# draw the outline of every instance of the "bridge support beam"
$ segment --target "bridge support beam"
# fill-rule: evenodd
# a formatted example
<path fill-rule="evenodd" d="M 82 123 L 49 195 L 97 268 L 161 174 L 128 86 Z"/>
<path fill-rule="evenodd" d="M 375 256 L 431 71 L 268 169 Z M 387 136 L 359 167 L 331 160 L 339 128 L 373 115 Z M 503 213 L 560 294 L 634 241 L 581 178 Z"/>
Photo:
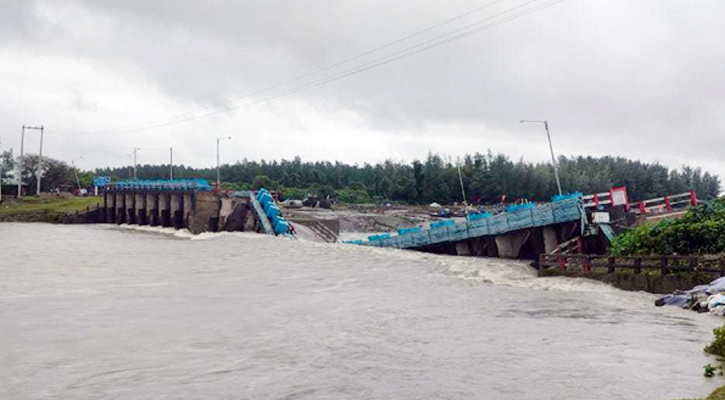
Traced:
<path fill-rule="evenodd" d="M 141 225 L 148 225 L 147 211 L 146 209 L 147 193 L 137 193 L 133 196 L 135 197 L 134 201 L 135 215 L 136 224 Z"/>
<path fill-rule="evenodd" d="M 525 239 L 525 232 L 520 231 L 498 236 L 495 239 L 499 257 L 504 258 L 517 258 Z"/>

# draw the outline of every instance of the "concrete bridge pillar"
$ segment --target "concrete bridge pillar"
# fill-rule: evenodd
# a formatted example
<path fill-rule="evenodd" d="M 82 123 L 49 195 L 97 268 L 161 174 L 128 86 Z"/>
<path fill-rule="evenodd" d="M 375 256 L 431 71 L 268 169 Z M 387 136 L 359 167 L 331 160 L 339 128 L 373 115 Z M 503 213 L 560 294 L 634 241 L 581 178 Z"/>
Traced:
<path fill-rule="evenodd" d="M 106 222 L 112 223 L 116 223 L 116 205 L 115 201 L 116 197 L 114 193 L 106 191 L 104 194 L 104 201 L 106 205 L 106 212 L 107 218 Z"/>
<path fill-rule="evenodd" d="M 170 194 L 170 210 L 172 226 L 176 229 L 183 229 L 183 195 L 179 194 Z"/>
<path fill-rule="evenodd" d="M 499 257 L 504 258 L 517 258 L 525 239 L 525 232 L 520 231 L 497 236 L 495 239 Z"/>
<path fill-rule="evenodd" d="M 139 225 L 147 225 L 148 221 L 146 207 L 147 193 L 136 193 L 134 201 L 136 223 Z"/>
<path fill-rule="evenodd" d="M 194 212 L 191 214 L 188 227 L 191 232 L 198 233 L 210 231 L 213 232 L 219 229 L 218 219 L 219 213 L 219 198 L 216 194 L 209 192 L 196 192 L 194 200 Z"/>
<path fill-rule="evenodd" d="M 135 195 L 132 193 L 126 193 L 124 196 L 125 200 L 125 204 L 126 218 L 127 218 L 126 223 L 131 224 L 136 224 L 136 216 L 135 199 Z"/>
<path fill-rule="evenodd" d="M 194 209 L 193 205 L 192 194 L 190 193 L 186 193 L 182 195 L 182 213 L 183 217 L 182 218 L 183 228 L 187 228 L 189 225 L 189 220 L 190 216 Z"/>
<path fill-rule="evenodd" d="M 542 229 L 542 231 L 545 253 L 550 254 L 559 244 L 557 236 L 556 228 L 552 226 L 547 226 Z"/>
<path fill-rule="evenodd" d="M 158 195 L 158 207 L 160 218 L 159 222 L 161 226 L 166 227 L 172 227 L 171 208 L 171 195 L 167 193 L 162 193 Z"/>
<path fill-rule="evenodd" d="M 146 193 L 146 212 L 148 224 L 152 226 L 159 226 L 158 201 L 158 194 L 154 193 Z"/>
<path fill-rule="evenodd" d="M 243 230 L 246 231 L 253 232 L 257 224 L 257 218 L 256 213 L 251 210 L 252 205 L 248 203 L 247 207 L 250 209 L 244 222 Z"/>
<path fill-rule="evenodd" d="M 471 249 L 469 245 L 468 241 L 459 241 L 455 243 L 455 248 L 457 255 L 462 256 L 470 256 L 471 254 Z"/>
<path fill-rule="evenodd" d="M 233 204 L 233 199 L 226 198 L 222 198 L 221 200 L 219 214 L 219 219 L 218 223 L 219 231 L 225 230 L 227 223 L 227 219 L 232 213 L 234 209 Z"/>
<path fill-rule="evenodd" d="M 119 224 L 123 224 L 127 223 L 126 213 L 127 215 L 126 206 L 126 196 L 122 193 L 115 193 L 115 203 L 117 208 L 116 212 L 117 216 L 116 221 Z"/>

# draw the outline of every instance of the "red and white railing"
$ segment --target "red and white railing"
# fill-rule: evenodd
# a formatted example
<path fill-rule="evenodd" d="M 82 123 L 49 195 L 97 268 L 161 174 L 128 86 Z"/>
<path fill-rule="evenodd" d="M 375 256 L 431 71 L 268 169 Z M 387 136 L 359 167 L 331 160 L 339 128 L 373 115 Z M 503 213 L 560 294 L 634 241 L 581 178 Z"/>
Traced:
<path fill-rule="evenodd" d="M 647 200 L 637 203 L 637 212 L 640 214 L 648 214 L 668 212 L 674 209 L 685 209 L 697 205 L 698 203 L 695 191 L 690 191 L 684 193 Z"/>
<path fill-rule="evenodd" d="M 596 211 L 599 207 L 624 206 L 628 211 L 630 205 L 626 187 L 615 187 L 606 192 L 599 193 L 583 196 L 583 208 L 594 208 Z"/>

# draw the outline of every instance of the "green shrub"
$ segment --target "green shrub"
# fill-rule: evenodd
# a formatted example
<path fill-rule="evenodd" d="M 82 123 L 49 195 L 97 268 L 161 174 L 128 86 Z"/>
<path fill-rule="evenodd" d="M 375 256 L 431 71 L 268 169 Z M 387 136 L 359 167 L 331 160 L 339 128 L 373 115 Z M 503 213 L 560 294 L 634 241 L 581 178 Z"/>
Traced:
<path fill-rule="evenodd" d="M 704 351 L 710 354 L 717 355 L 715 356 L 725 357 L 725 326 L 724 326 L 713 329 L 714 336 L 715 336 L 712 343 L 705 347 Z"/>
<path fill-rule="evenodd" d="M 682 218 L 674 220 L 665 220 L 655 224 L 645 224 L 617 237 L 612 244 L 610 252 L 614 255 L 678 254 L 682 255 L 697 254 L 711 254 L 725 252 L 725 199 L 721 198 L 710 203 L 704 204 L 692 209 Z"/>
<path fill-rule="evenodd" d="M 338 201 L 342 203 L 349 204 L 358 204 L 369 203 L 372 201 L 370 196 L 366 190 L 357 189 L 353 189 L 349 188 L 335 191 L 335 196 Z"/>

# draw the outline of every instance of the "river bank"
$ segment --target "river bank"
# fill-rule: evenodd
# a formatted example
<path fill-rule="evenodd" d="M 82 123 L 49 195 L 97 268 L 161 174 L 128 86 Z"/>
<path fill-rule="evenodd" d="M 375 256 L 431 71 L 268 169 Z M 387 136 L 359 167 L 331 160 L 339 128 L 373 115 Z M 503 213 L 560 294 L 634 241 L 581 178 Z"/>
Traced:
<path fill-rule="evenodd" d="M 62 223 L 64 215 L 74 214 L 77 212 L 85 212 L 88 208 L 93 209 L 104 201 L 102 197 L 88 197 L 58 196 L 47 195 L 42 198 L 32 196 L 28 196 L 21 199 L 12 198 L 5 196 L 0 204 L 0 222 L 33 222 Z"/>

